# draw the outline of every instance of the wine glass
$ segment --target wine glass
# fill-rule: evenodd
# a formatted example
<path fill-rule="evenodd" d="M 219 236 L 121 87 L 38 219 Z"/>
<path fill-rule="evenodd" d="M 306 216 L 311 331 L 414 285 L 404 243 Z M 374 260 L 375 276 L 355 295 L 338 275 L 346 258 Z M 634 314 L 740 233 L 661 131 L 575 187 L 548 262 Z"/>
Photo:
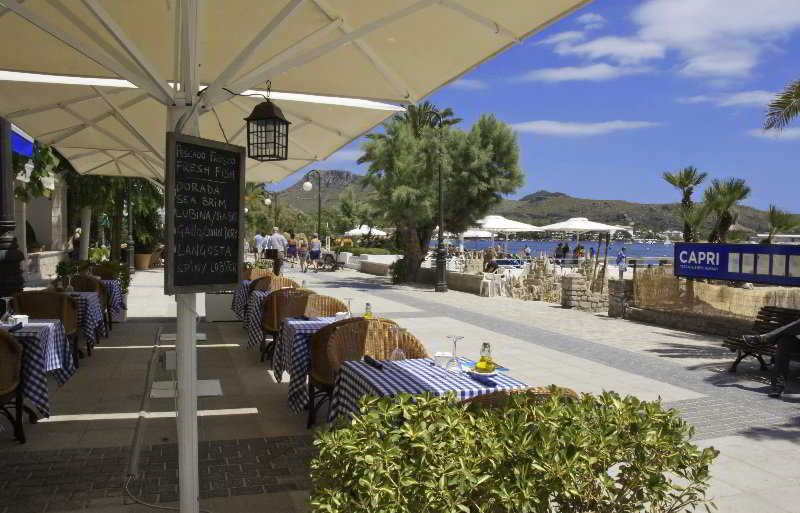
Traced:
<path fill-rule="evenodd" d="M 406 355 L 403 350 L 399 348 L 399 344 L 400 338 L 404 336 L 406 331 L 404 328 L 396 327 L 389 328 L 392 334 L 392 337 L 395 342 L 395 348 L 390 355 L 389 360 L 393 360 L 393 361 L 406 359 Z"/>
<path fill-rule="evenodd" d="M 65 291 L 68 292 L 72 292 L 75 290 L 74 289 L 71 284 L 71 280 L 73 276 L 74 275 L 67 275 L 67 286 L 65 287 Z"/>
<path fill-rule="evenodd" d="M 11 302 L 13 298 L 11 297 L 2 297 L 5 303 L 4 313 L 0 318 L 0 322 L 7 323 L 9 319 L 13 312 L 12 311 Z"/>
<path fill-rule="evenodd" d="M 347 303 L 348 317 L 351 318 L 352 316 L 351 303 L 353 298 L 344 298 Z"/>
<path fill-rule="evenodd" d="M 463 336 L 451 335 L 447 337 L 452 344 L 452 356 L 447 362 L 445 367 L 448 371 L 456 373 L 460 373 L 462 369 L 460 361 L 457 356 L 457 343 L 464 338 Z"/>

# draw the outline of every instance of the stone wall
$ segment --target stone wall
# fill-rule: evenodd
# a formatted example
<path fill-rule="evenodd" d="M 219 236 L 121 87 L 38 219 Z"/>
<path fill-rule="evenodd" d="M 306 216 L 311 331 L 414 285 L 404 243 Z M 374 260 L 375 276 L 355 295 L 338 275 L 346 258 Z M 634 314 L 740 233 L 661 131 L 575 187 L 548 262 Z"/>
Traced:
<path fill-rule="evenodd" d="M 745 319 L 714 317 L 693 314 L 683 311 L 650 310 L 628 306 L 624 317 L 630 320 L 691 332 L 704 333 L 726 337 L 737 336 L 750 331 L 753 322 Z"/>
<path fill-rule="evenodd" d="M 448 271 L 446 275 L 447 279 L 448 289 L 475 294 L 480 294 L 480 285 L 483 277 L 482 274 L 474 274 L 460 273 Z M 432 268 L 420 268 L 418 275 L 418 282 L 433 285 L 436 280 L 436 270 Z"/>
<path fill-rule="evenodd" d="M 67 259 L 67 253 L 62 251 L 47 251 L 43 252 L 31 253 L 27 255 L 27 260 L 23 267 L 25 279 L 28 285 L 32 285 L 43 280 L 53 280 L 56 276 L 56 268 L 59 262 Z"/>
<path fill-rule="evenodd" d="M 621 280 L 613 279 L 608 281 L 609 294 L 608 313 L 609 317 L 625 317 L 627 308 L 633 301 L 633 280 Z"/>
<path fill-rule="evenodd" d="M 606 312 L 608 309 L 609 301 L 608 296 L 600 293 L 590 291 L 585 275 L 574 273 L 563 276 L 561 283 L 561 303 L 563 308 L 575 308 L 581 310 L 592 312 Z"/>
<path fill-rule="evenodd" d="M 389 274 L 389 270 L 390 264 L 379 262 L 370 261 L 363 259 L 365 260 L 360 260 L 360 271 L 364 273 L 380 276 L 386 276 Z"/>

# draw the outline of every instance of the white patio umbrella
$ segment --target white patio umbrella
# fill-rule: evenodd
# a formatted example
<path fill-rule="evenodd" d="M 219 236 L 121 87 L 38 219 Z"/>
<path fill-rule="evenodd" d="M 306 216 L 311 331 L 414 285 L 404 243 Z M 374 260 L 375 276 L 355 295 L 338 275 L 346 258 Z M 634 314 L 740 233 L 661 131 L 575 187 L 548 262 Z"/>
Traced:
<path fill-rule="evenodd" d="M 589 0 L 571 0 L 482 2 L 478 0 L 399 0 L 388 2 L 309 0 L 264 1 L 260 0 L 141 0 L 133 3 L 114 0 L 85 0 L 81 2 L 0 0 L 0 45 L 7 50 L 0 55 L 0 70 L 66 76 L 80 83 L 79 77 L 101 77 L 113 82 L 87 85 L 38 85 L 17 81 L 2 84 L 0 111 L 36 138 L 64 138 L 53 144 L 84 172 L 120 175 L 163 177 L 166 130 L 208 137 L 240 141 L 240 135 L 214 131 L 213 125 L 231 126 L 229 117 L 237 121 L 236 130 L 243 130 L 242 118 L 253 105 L 235 94 L 262 87 L 268 79 L 275 91 L 379 100 L 397 103 L 414 103 L 507 48 L 585 4 Z M 177 295 L 178 408 L 180 511 L 196 513 L 199 509 L 196 356 L 196 294 Z M 288 161 L 248 165 L 248 180 L 280 179 L 328 155 L 392 113 L 384 110 L 369 121 L 349 121 L 331 105 L 329 119 L 319 122 L 281 102 L 280 106 L 291 121 Z M 301 130 L 331 132 L 339 136 L 337 143 L 298 139 Z M 105 88 L 129 83 L 139 88 L 120 97 Z M 108 161 L 83 162 L 98 155 Z"/>
<path fill-rule="evenodd" d="M 536 226 L 509 219 L 499 215 L 489 215 L 477 221 L 477 223 L 483 230 L 494 232 L 506 233 L 506 251 L 508 246 L 508 233 L 533 232 L 539 232 L 543 230 Z M 494 245 L 494 238 L 492 235 L 492 245 Z"/>
<path fill-rule="evenodd" d="M 484 230 L 474 229 L 470 229 L 460 234 L 461 237 L 466 239 L 469 238 L 490 238 L 494 237 L 494 233 Z"/>
<path fill-rule="evenodd" d="M 605 233 L 625 230 L 625 228 L 591 221 L 583 217 L 576 217 L 564 221 L 540 227 L 544 231 L 554 231 L 580 233 L 591 232 L 601 232 Z"/>
<path fill-rule="evenodd" d="M 388 234 L 383 231 L 376 228 L 371 228 L 367 225 L 362 225 L 349 231 L 344 234 L 349 237 L 354 237 L 365 236 L 369 234 L 376 236 L 385 236 Z"/>

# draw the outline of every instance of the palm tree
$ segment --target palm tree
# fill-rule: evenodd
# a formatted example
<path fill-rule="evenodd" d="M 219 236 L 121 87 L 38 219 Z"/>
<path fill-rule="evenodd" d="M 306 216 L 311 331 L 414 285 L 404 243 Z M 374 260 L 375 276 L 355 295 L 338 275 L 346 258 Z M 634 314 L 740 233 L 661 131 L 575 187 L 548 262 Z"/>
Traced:
<path fill-rule="evenodd" d="M 770 205 L 768 213 L 769 231 L 768 237 L 763 242 L 766 244 L 771 244 L 776 233 L 791 231 L 800 225 L 800 222 L 790 213 L 779 209 L 774 205 Z"/>
<path fill-rule="evenodd" d="M 394 119 L 401 122 L 409 124 L 412 128 L 415 136 L 420 137 L 424 127 L 429 127 L 438 128 L 450 126 L 458 123 L 463 120 L 459 118 L 453 118 L 454 114 L 451 108 L 439 109 L 430 102 L 426 101 L 418 106 L 412 105 L 408 106 L 405 112 L 395 115 Z"/>
<path fill-rule="evenodd" d="M 682 212 L 690 210 L 693 204 L 692 197 L 695 187 L 701 184 L 707 176 L 707 173 L 699 173 L 696 168 L 690 166 L 674 173 L 666 172 L 663 173 L 664 180 L 681 191 L 682 195 L 681 204 L 681 208 Z M 690 242 L 696 238 L 696 233 L 693 232 L 691 224 L 684 219 L 684 228 L 683 232 L 684 242 Z"/>
<path fill-rule="evenodd" d="M 796 117 L 800 114 L 800 79 L 788 84 L 784 91 L 778 94 L 769 105 L 764 125 L 764 129 L 775 129 L 780 130 L 784 128 Z"/>
<path fill-rule="evenodd" d="M 728 230 L 736 221 L 738 214 L 732 210 L 739 202 L 747 198 L 751 191 L 743 179 L 732 178 L 727 180 L 713 180 L 711 184 L 704 192 L 704 200 L 709 209 L 715 214 L 715 222 L 708 242 L 726 243 Z"/>
<path fill-rule="evenodd" d="M 697 237 L 703 224 L 710 213 L 710 209 L 706 203 L 694 203 L 687 207 L 681 207 L 680 212 L 680 216 L 684 223 L 685 237 L 686 229 L 688 226 L 691 237 L 688 239 L 684 238 L 684 242 L 698 242 Z"/>

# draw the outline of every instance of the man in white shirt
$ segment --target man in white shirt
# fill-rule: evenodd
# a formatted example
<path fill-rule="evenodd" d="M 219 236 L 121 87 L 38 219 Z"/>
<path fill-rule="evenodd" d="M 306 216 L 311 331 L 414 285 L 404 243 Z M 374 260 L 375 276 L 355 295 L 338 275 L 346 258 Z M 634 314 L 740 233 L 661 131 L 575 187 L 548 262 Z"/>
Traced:
<path fill-rule="evenodd" d="M 266 239 L 267 249 L 273 249 L 277 251 L 277 258 L 275 259 L 273 268 L 276 275 L 279 275 L 282 264 L 286 254 L 286 250 L 288 246 L 288 242 L 284 236 L 279 231 L 279 227 L 273 227 L 273 234 Z"/>
<path fill-rule="evenodd" d="M 258 259 L 262 251 L 265 237 L 260 234 L 260 232 L 257 232 L 254 238 L 255 240 L 254 252 L 256 253 L 256 259 Z"/>

